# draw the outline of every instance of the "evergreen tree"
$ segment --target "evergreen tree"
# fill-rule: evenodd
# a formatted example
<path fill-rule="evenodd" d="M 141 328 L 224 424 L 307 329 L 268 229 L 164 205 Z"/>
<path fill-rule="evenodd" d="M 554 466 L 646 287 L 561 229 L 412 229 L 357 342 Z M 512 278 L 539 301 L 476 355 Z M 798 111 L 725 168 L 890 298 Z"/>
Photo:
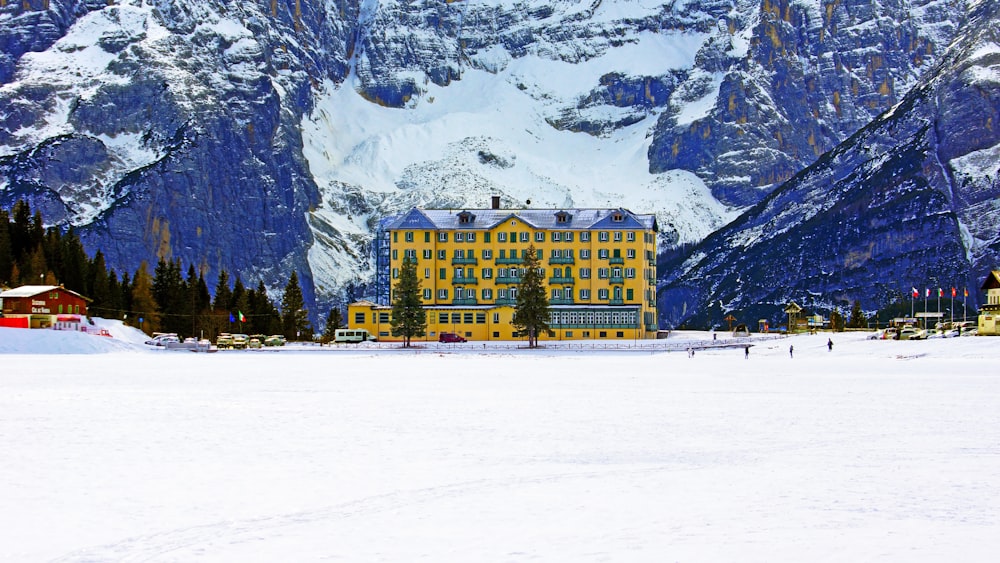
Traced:
<path fill-rule="evenodd" d="M 426 312 L 422 306 L 421 291 L 421 284 L 416 271 L 416 261 L 411 259 L 405 259 L 400 269 L 398 281 L 393 289 L 390 325 L 392 336 L 403 336 L 404 347 L 409 347 L 412 336 L 421 337 L 426 334 Z"/>
<path fill-rule="evenodd" d="M 213 308 L 217 313 L 228 312 L 232 294 L 229 284 L 229 276 L 226 270 L 224 269 L 220 271 L 215 292 L 215 299 L 213 304 Z"/>
<path fill-rule="evenodd" d="M 135 274 L 131 293 L 132 307 L 136 316 L 142 319 L 140 329 L 149 334 L 160 330 L 160 320 L 157 303 L 153 293 L 153 281 L 148 271 L 147 263 L 143 261 Z"/>
<path fill-rule="evenodd" d="M 165 332 L 186 333 L 188 322 L 182 315 L 186 296 L 180 271 L 181 267 L 179 261 L 168 261 L 161 258 L 158 262 L 154 274 L 151 291 L 156 304 L 159 315 L 161 329 Z"/>
<path fill-rule="evenodd" d="M 343 321 L 342 313 L 337 305 L 334 305 L 330 310 L 327 320 L 322 340 L 323 343 L 328 343 L 334 340 L 336 329 L 341 328 Z"/>
<path fill-rule="evenodd" d="M 86 295 L 92 299 L 90 308 L 96 311 L 102 316 L 105 314 L 110 314 L 112 297 L 109 273 L 106 266 L 104 256 L 102 252 L 98 250 L 95 255 L 88 268 L 88 276 L 87 291 Z"/>
<path fill-rule="evenodd" d="M 844 318 L 839 309 L 840 308 L 836 308 L 831 311 L 830 316 L 830 327 L 832 331 L 839 332 L 843 332 L 844 328 L 845 322 Z"/>
<path fill-rule="evenodd" d="M 29 204 L 22 200 L 18 200 L 14 205 L 12 209 L 12 221 L 10 225 L 11 249 L 12 254 L 15 261 L 23 265 L 33 248 L 31 244 L 31 213 Z"/>
<path fill-rule="evenodd" d="M 237 322 L 237 326 L 240 332 L 252 332 L 249 320 L 246 316 L 249 311 L 248 293 L 239 276 L 237 276 L 234 285 L 230 299 L 229 310 L 232 311 Z M 241 320 L 240 315 L 242 315 L 245 320 Z"/>
<path fill-rule="evenodd" d="M 524 265 L 524 273 L 517 293 L 516 306 L 512 322 L 513 326 L 520 332 L 528 336 L 529 348 L 537 348 L 539 335 L 544 332 L 550 336 L 554 336 L 554 332 L 549 328 L 550 311 L 539 260 L 533 244 L 527 250 Z"/>
<path fill-rule="evenodd" d="M 312 340 L 312 330 L 310 326 L 302 292 L 298 282 L 297 272 L 293 271 L 283 293 L 282 302 L 282 321 L 283 333 L 287 340 L 307 339 Z"/>
<path fill-rule="evenodd" d="M 87 288 L 86 283 L 89 262 L 82 244 L 72 227 L 62 236 L 61 245 L 61 272 L 57 274 L 60 281 L 67 289 L 86 295 Z"/>
<path fill-rule="evenodd" d="M 6 210 L 0 209 L 0 285 L 11 282 L 11 274 L 14 264 L 14 259 L 13 250 L 10 232 L 10 216 Z"/>
<path fill-rule="evenodd" d="M 284 334 L 281 317 L 274 304 L 270 298 L 262 280 L 260 280 L 257 287 L 256 291 L 252 292 L 252 299 L 248 295 L 248 305 L 250 309 L 250 319 L 256 333 L 269 334 Z"/>
<path fill-rule="evenodd" d="M 131 318 L 135 318 L 135 313 L 132 306 L 132 282 L 129 276 L 128 272 L 123 272 L 119 289 L 120 310 L 122 311 L 123 315 L 127 315 Z"/>
<path fill-rule="evenodd" d="M 119 319 L 123 318 L 122 292 L 115 269 L 111 269 L 108 275 L 108 288 L 109 298 L 102 312 L 104 317 Z"/>
<path fill-rule="evenodd" d="M 848 327 L 853 328 L 867 328 L 867 319 L 863 311 L 859 300 L 855 300 L 853 303 L 851 312 L 848 323 Z"/>

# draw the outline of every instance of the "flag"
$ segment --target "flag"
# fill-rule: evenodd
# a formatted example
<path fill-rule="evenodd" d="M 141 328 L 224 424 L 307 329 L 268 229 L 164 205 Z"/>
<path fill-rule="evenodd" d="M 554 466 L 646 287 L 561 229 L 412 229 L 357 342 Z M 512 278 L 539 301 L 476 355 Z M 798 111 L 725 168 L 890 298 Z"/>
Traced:
<path fill-rule="evenodd" d="M 956 297 L 957 295 L 957 291 L 955 287 L 952 287 L 951 290 L 951 294 L 952 298 Z"/>
<path fill-rule="evenodd" d="M 914 287 L 910 289 L 912 289 L 912 296 L 915 298 L 919 296 L 918 290 Z"/>
<path fill-rule="evenodd" d="M 964 297 L 968 297 L 968 291 L 967 286 L 964 290 Z"/>
<path fill-rule="evenodd" d="M 239 320 L 241 323 L 246 322 L 246 318 L 245 317 L 241 311 L 238 311 L 238 316 Z"/>
<path fill-rule="evenodd" d="M 231 323 L 235 322 L 235 319 L 232 313 L 230 311 L 229 316 L 229 322 Z"/>
<path fill-rule="evenodd" d="M 943 289 L 939 287 L 938 292 L 938 296 L 939 298 L 943 296 Z"/>
<path fill-rule="evenodd" d="M 930 295 L 930 290 L 929 288 L 925 288 L 925 298 L 929 297 Z"/>

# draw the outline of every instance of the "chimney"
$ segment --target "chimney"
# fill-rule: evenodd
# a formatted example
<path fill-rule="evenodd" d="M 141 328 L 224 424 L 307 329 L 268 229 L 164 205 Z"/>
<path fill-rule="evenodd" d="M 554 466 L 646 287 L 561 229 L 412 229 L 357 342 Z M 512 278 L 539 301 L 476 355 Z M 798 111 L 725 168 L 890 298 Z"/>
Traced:
<path fill-rule="evenodd" d="M 500 196 L 492 196 L 492 210 L 496 210 L 500 209 Z"/>

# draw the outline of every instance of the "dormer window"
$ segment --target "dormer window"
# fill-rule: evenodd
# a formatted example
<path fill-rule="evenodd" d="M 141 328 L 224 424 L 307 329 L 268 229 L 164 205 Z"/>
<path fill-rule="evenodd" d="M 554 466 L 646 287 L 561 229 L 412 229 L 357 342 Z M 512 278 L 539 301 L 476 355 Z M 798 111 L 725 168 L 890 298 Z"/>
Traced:
<path fill-rule="evenodd" d="M 557 224 L 563 224 L 567 223 L 572 219 L 572 215 L 564 211 L 560 211 L 555 214 Z"/>
<path fill-rule="evenodd" d="M 469 224 L 475 221 L 475 215 L 467 211 L 464 211 L 458 214 L 459 224 Z"/>
<path fill-rule="evenodd" d="M 616 212 L 612 214 L 612 221 L 616 222 L 620 222 L 624 221 L 624 216 L 621 212 Z"/>

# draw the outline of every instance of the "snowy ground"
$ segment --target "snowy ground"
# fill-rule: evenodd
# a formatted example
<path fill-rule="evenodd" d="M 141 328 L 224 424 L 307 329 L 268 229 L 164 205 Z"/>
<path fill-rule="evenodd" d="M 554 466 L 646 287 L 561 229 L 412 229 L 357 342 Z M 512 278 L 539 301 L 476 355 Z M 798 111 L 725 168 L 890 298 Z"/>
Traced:
<path fill-rule="evenodd" d="M 979 337 L 919 342 L 866 341 L 863 335 L 834 335 L 834 351 L 826 351 L 827 334 L 757 342 L 746 360 L 742 349 L 701 350 L 691 359 L 682 351 L 485 350 L 471 346 L 413 351 L 357 349 L 202 354 L 143 350 L 131 329 L 115 326 L 116 339 L 0 328 L 0 552 L 1 561 L 910 561 L 993 561 L 1000 550 L 1000 379 L 996 374 L 997 340 Z M 672 336 L 700 343 L 706 334 Z"/>

